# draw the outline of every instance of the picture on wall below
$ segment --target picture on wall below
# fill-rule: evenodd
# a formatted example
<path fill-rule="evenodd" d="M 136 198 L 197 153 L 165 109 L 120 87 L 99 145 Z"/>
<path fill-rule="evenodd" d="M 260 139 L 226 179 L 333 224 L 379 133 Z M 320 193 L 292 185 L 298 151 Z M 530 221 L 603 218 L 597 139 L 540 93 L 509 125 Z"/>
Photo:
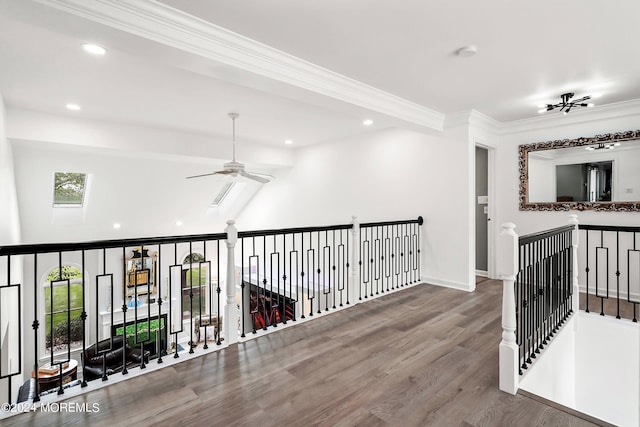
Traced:
<path fill-rule="evenodd" d="M 123 297 L 129 307 L 133 307 L 142 303 L 138 297 L 144 295 L 156 295 L 156 276 L 157 252 L 149 253 L 149 248 L 139 247 L 132 250 L 130 255 L 125 258 L 125 266 L 126 272 L 123 289 Z"/>
<path fill-rule="evenodd" d="M 160 333 L 160 348 L 164 356 L 166 353 L 166 343 L 167 339 L 166 320 L 166 315 L 162 315 L 159 319 L 154 317 L 150 320 L 138 321 L 137 323 L 133 321 L 127 322 L 126 329 L 126 341 L 128 346 L 132 348 L 139 348 L 141 344 L 147 352 L 148 350 L 152 359 L 157 356 L 157 347 L 158 330 Z M 112 336 L 121 336 L 123 333 L 123 324 L 113 326 L 112 331 Z"/>

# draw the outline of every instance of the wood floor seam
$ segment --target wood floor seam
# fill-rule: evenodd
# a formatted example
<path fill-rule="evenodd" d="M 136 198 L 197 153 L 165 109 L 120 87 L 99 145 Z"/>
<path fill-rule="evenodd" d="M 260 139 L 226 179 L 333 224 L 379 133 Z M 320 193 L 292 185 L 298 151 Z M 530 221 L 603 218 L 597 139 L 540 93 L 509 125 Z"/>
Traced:
<path fill-rule="evenodd" d="M 477 283 L 476 291 L 468 292 L 425 284 L 405 288 L 340 311 L 273 332 L 176 365 L 70 398 L 68 402 L 100 402 L 100 413 L 92 417 L 81 413 L 48 414 L 37 412 L 18 415 L 3 421 L 8 426 L 90 425 L 111 427 L 136 425 L 227 426 L 447 426 L 555 425 L 570 426 L 590 426 L 594 423 L 544 403 L 520 395 L 512 396 L 498 390 L 498 348 L 502 331 L 500 323 L 502 282 L 488 279 Z"/>

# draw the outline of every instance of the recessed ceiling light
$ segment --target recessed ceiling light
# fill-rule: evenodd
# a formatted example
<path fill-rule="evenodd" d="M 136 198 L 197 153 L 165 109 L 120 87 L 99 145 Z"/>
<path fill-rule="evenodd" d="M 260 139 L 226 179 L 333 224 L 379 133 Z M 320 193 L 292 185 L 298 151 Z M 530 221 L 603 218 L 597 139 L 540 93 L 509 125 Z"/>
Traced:
<path fill-rule="evenodd" d="M 594 106 L 594 104 L 592 103 L 588 103 L 587 106 L 589 108 Z"/>
<path fill-rule="evenodd" d="M 113 226 L 114 229 L 120 229 L 121 225 L 118 223 L 114 223 Z"/>
<path fill-rule="evenodd" d="M 105 55 L 106 53 L 106 49 L 100 46 L 94 44 L 84 43 L 86 44 L 82 44 L 82 46 L 85 51 L 94 55 Z"/>
<path fill-rule="evenodd" d="M 373 124 L 373 120 L 369 119 L 365 119 L 363 122 L 363 125 L 368 126 L 372 125 Z"/>
<path fill-rule="evenodd" d="M 66 104 L 66 106 L 67 110 L 77 111 L 81 109 L 81 107 L 79 105 L 71 103 Z"/>
<path fill-rule="evenodd" d="M 184 223 L 180 220 L 177 220 L 176 222 L 176 226 L 182 226 L 183 224 Z"/>
<path fill-rule="evenodd" d="M 543 113 L 547 111 L 547 110 L 546 108 L 542 108 L 538 110 L 538 113 Z"/>
<path fill-rule="evenodd" d="M 294 144 L 293 143 L 293 141 L 289 139 L 288 139 L 283 142 L 288 145 Z"/>

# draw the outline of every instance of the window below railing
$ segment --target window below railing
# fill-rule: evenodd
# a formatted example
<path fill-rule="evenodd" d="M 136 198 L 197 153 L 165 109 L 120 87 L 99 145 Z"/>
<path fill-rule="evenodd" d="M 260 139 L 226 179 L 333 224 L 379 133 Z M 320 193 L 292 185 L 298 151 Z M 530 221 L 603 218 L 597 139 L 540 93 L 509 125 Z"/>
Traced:
<path fill-rule="evenodd" d="M 217 348 L 236 343 L 239 338 L 304 318 L 308 319 L 355 303 L 364 288 L 365 298 L 420 282 L 420 218 L 415 220 L 363 224 L 353 223 L 333 226 L 238 232 L 230 220 L 225 233 L 72 243 L 6 246 L 0 248 L 0 320 L 8 326 L 0 337 L 0 380 L 6 387 L 9 402 L 20 384 L 32 370 L 35 387 L 33 401 L 37 402 L 43 389 L 63 394 L 66 381 L 77 380 L 83 388 L 92 380 L 107 380 L 114 374 L 125 374 L 134 367 L 144 368 L 149 362 L 162 363 L 165 357 L 179 358 L 184 353 L 193 354 L 213 346 Z M 370 252 L 360 250 L 366 245 Z"/>

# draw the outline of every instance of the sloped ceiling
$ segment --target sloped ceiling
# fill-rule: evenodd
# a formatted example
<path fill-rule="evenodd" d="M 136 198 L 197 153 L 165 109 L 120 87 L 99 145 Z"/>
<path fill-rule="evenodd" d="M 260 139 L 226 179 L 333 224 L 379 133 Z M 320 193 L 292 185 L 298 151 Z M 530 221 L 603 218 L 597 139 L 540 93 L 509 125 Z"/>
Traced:
<path fill-rule="evenodd" d="M 226 112 L 234 108 L 243 114 L 243 137 L 281 145 L 283 138 L 293 139 L 300 146 L 363 132 L 362 118 L 372 116 L 378 128 L 407 125 L 407 117 L 400 117 L 400 111 L 415 108 L 414 125 L 420 116 L 433 116 L 432 129 L 439 129 L 438 116 L 474 109 L 502 123 L 537 116 L 538 104 L 558 101 L 561 93 L 598 95 L 597 106 L 640 98 L 640 41 L 640 30 L 635 22 L 640 13 L 640 2 L 621 0 L 612 5 L 596 1 L 566 0 L 561 3 L 545 0 L 528 5 L 501 0 L 469 3 L 463 0 L 426 2 L 415 0 L 396 2 L 358 0 L 317 2 L 169 0 L 154 2 L 64 0 L 2 1 L 2 11 L 3 67 L 0 82 L 8 106 L 55 110 L 71 96 L 86 104 L 85 116 L 207 132 L 225 132 Z M 76 46 L 85 41 L 98 42 L 109 49 L 109 55 L 99 61 L 81 56 Z M 476 57 L 458 58 L 454 51 L 470 43 L 479 48 Z M 330 85 L 300 81 L 302 69 L 314 71 L 313 77 L 330 79 Z M 397 101 L 396 109 L 381 112 L 380 103 L 364 102 L 387 93 L 387 104 Z M 418 123 L 426 131 L 430 124 Z"/>
<path fill-rule="evenodd" d="M 7 132 L 15 145 L 26 144 L 14 151 L 19 164 L 33 147 L 34 139 L 25 122 L 41 131 L 64 135 L 59 139 L 36 138 L 44 150 L 66 150 L 65 144 L 115 150 L 105 173 L 120 174 L 113 182 L 142 180 L 137 174 L 127 175 L 132 161 L 157 152 L 174 158 L 157 158 L 158 173 L 163 173 L 169 160 L 177 176 L 205 173 L 228 159 L 231 130 L 228 111 L 240 112 L 237 128 L 238 145 L 249 149 L 248 166 L 275 173 L 291 162 L 291 149 L 397 127 L 438 134 L 447 115 L 474 109 L 502 123 L 536 117 L 539 103 L 556 102 L 562 92 L 597 95 L 596 106 L 640 99 L 640 29 L 636 22 L 640 12 L 640 1 L 626 0 L 610 3 L 574 0 L 544 0 L 530 5 L 502 0 L 475 2 L 455 0 L 389 2 L 380 0 L 305 2 L 247 0 L 241 1 L 172 0 L 136 2 L 128 0 L 0 0 L 0 92 L 8 110 Z M 94 130 L 83 143 L 74 126 L 62 130 L 48 128 L 49 121 L 37 117 L 138 128 L 148 137 L 114 140 L 97 147 L 94 140 L 106 141 L 105 132 Z M 33 188 L 51 189 L 51 174 L 37 175 L 20 170 L 17 174 L 18 192 L 24 196 Z M 104 236 L 118 208 L 101 200 L 103 230 L 93 236 Z M 109 52 L 103 57 L 88 56 L 79 46 L 87 41 L 105 46 Z M 458 47 L 474 43 L 479 51 L 473 58 L 456 57 Z M 167 193 L 180 193 L 181 177 L 175 185 L 163 180 Z M 273 147 L 275 156 L 261 157 L 258 146 Z M 150 130 L 172 134 L 158 143 Z M 200 228 L 210 219 L 203 210 L 197 222 Z M 64 109 L 70 101 L 83 107 L 74 112 Z M 196 193 L 208 200 L 214 191 L 209 188 Z M 153 167 L 143 177 L 160 183 L 153 175 Z M 173 221 L 174 213 L 168 214 L 157 223 Z M 374 125 L 362 126 L 364 118 L 373 119 Z M 29 205 L 21 209 L 35 210 L 41 208 Z M 119 171 L 119 163 L 130 165 Z"/>

